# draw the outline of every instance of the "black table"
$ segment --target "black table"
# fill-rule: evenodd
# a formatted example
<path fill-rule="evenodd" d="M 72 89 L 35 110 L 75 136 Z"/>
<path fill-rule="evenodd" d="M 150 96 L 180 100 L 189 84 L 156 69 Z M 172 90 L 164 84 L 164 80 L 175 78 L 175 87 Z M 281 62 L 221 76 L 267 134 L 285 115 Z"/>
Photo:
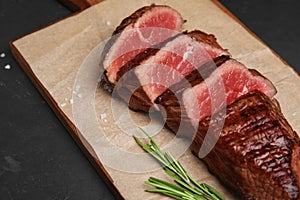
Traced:
<path fill-rule="evenodd" d="M 59 121 L 14 59 L 9 48 L 8 42 L 14 39 L 71 14 L 69 10 L 54 0 L 19 0 L 9 1 L 1 0 L 0 6 L 0 103 L 1 107 L 0 116 L 0 199 L 79 199 L 113 199 L 112 195 Z M 263 1 L 259 0 L 243 1 L 221 0 L 224 5 L 285 60 L 300 73 L 300 28 L 298 19 L 300 18 L 300 2 L 296 0 L 283 0 Z M 6 54 L 3 59 L 1 53 Z"/>

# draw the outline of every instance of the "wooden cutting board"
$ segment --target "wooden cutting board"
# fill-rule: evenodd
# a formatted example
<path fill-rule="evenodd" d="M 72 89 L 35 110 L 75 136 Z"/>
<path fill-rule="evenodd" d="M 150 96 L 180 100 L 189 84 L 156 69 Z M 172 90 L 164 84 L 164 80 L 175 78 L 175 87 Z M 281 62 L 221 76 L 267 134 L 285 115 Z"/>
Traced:
<path fill-rule="evenodd" d="M 101 2 L 103 0 L 59 0 L 59 1 L 70 9 L 74 11 L 81 11 L 96 4 Z"/>
<path fill-rule="evenodd" d="M 157 167 L 151 159 L 143 154 L 141 149 L 135 144 L 130 134 L 133 133 L 137 134 L 134 124 L 142 126 L 149 124 L 149 117 L 144 114 L 128 111 L 122 102 L 114 100 L 98 86 L 98 77 L 101 72 L 98 66 L 99 56 L 104 43 L 121 20 L 140 7 L 153 3 L 170 5 L 180 12 L 187 22 L 183 27 L 188 30 L 198 29 L 215 34 L 222 46 L 230 51 L 235 58 L 250 68 L 255 68 L 271 80 L 277 88 L 278 92 L 276 96 L 280 103 L 284 114 L 295 130 L 299 133 L 300 129 L 300 115 L 298 107 L 300 96 L 296 95 L 300 87 L 300 79 L 294 70 L 243 25 L 221 5 L 217 1 L 203 0 L 134 0 L 130 1 L 108 0 L 95 5 L 99 0 L 78 1 L 74 0 L 60 0 L 75 11 L 82 11 L 56 23 L 11 42 L 12 51 L 24 70 L 59 118 L 100 175 L 118 199 L 161 199 L 161 196 L 142 192 L 149 187 L 142 183 L 150 176 L 168 179 L 161 169 Z M 189 150 L 185 151 L 176 151 L 184 141 L 177 141 L 171 132 L 165 129 L 160 130 L 160 123 L 151 122 L 157 129 L 152 129 L 155 139 L 160 145 L 173 151 L 191 174 L 200 182 L 204 181 L 214 186 L 229 199 L 234 199 L 233 195 L 222 186 L 215 177 L 208 172 L 204 164 L 191 154 Z"/>

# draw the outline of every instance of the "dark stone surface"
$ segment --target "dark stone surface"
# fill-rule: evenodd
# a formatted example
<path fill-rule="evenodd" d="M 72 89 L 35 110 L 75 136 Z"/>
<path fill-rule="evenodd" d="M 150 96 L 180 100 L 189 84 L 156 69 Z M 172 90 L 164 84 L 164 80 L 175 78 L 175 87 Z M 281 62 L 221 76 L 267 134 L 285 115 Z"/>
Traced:
<path fill-rule="evenodd" d="M 0 58 L 0 163 L 0 199 L 79 199 L 113 199 L 112 195 L 72 139 L 12 56 L 7 42 L 69 15 L 71 12 L 54 0 L 11 0 L 7 1 L 3 0 L 0 3 L 0 53 L 5 52 L 5 58 Z M 300 71 L 299 49 L 300 45 L 300 29 L 299 25 L 300 13 L 300 5 L 298 0 L 285 0 L 263 1 L 258 0 L 244 1 L 221 0 L 221 2 L 266 43 L 296 69 Z M 6 64 L 12 65 L 10 70 L 3 69 Z"/>
<path fill-rule="evenodd" d="M 300 51 L 300 21 L 299 23 L 300 15 L 300 1 L 292 0 L 279 0 L 269 1 L 253 0 L 249 1 L 245 0 L 241 1 L 235 0 L 219 0 L 229 10 L 253 32 L 267 44 L 272 49 L 278 54 L 296 70 L 300 73 L 300 61 L 299 57 Z"/>

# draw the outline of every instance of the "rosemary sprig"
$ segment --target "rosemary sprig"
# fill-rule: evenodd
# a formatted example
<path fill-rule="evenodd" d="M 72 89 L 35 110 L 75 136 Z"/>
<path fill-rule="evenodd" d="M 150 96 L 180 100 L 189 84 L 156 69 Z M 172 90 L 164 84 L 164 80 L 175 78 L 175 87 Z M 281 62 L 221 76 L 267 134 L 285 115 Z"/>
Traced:
<path fill-rule="evenodd" d="M 148 153 L 152 155 L 163 167 L 165 172 L 173 179 L 176 184 L 170 183 L 157 178 L 151 177 L 145 183 L 149 185 L 153 186 L 157 189 L 152 189 L 146 190 L 146 192 L 163 194 L 170 197 L 175 199 L 186 200 L 224 200 L 224 198 L 216 189 L 209 185 L 205 183 L 200 184 L 196 181 L 190 176 L 179 162 L 168 152 L 162 152 L 160 148 L 148 133 L 141 129 L 141 130 L 148 138 L 150 142 L 149 144 L 145 144 L 140 140 L 137 137 L 133 136 L 135 140 L 139 145 L 142 148 Z"/>

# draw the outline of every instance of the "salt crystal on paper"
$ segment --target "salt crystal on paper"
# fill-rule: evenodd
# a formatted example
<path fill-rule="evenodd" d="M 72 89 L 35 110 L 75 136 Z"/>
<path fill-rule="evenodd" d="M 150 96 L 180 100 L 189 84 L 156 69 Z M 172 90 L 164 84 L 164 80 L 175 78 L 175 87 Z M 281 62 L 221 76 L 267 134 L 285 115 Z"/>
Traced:
<path fill-rule="evenodd" d="M 7 55 L 5 53 L 1 53 L 0 56 L 2 58 L 3 58 Z"/>
<path fill-rule="evenodd" d="M 4 69 L 9 70 L 11 69 L 11 66 L 8 64 L 4 66 Z"/>
<path fill-rule="evenodd" d="M 71 103 L 69 104 L 71 104 L 75 103 L 74 102 L 73 98 L 72 100 L 71 98 L 69 102 Z"/>
<path fill-rule="evenodd" d="M 110 21 L 106 21 L 106 25 L 109 26 L 111 25 L 111 22 Z"/>
<path fill-rule="evenodd" d="M 292 116 L 296 116 L 297 114 L 295 111 L 293 114 L 292 112 Z"/>
<path fill-rule="evenodd" d="M 66 101 L 68 101 L 68 98 L 63 99 Z"/>
<path fill-rule="evenodd" d="M 82 98 L 82 95 L 81 94 L 77 94 L 78 97 L 81 98 Z"/>
<path fill-rule="evenodd" d="M 101 115 L 100 113 L 100 119 L 104 121 L 105 122 L 107 122 L 107 118 L 106 120 L 107 114 L 106 113 L 102 113 Z"/>
<path fill-rule="evenodd" d="M 76 85 L 75 90 L 75 91 L 79 91 L 80 87 L 80 85 Z"/>
<path fill-rule="evenodd" d="M 66 103 L 63 103 L 59 105 L 62 107 L 66 106 Z"/>

